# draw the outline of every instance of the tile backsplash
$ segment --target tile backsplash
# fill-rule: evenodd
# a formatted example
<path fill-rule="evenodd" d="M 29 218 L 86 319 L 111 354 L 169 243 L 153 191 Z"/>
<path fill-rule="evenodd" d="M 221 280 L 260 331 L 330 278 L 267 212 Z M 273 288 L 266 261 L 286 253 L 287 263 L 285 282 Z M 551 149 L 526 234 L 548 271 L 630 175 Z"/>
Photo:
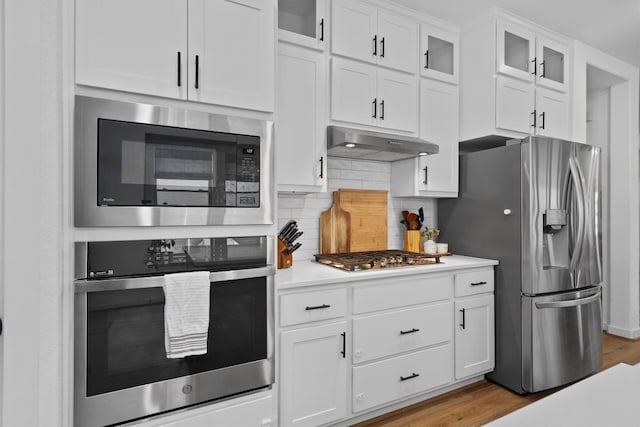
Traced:
<path fill-rule="evenodd" d="M 314 254 L 319 253 L 320 230 L 320 214 L 331 207 L 333 203 L 333 191 L 341 188 L 383 190 L 390 191 L 391 164 L 387 162 L 365 161 L 328 157 L 328 189 L 327 193 L 300 194 L 278 193 L 278 228 L 282 227 L 290 218 L 297 221 L 299 230 L 305 231 L 298 241 L 303 244 L 294 254 L 294 260 L 312 259 Z M 388 243 L 389 249 L 403 249 L 404 226 L 400 223 L 402 210 L 408 210 L 416 213 L 421 206 L 424 211 L 425 218 L 424 225 L 432 227 L 436 226 L 436 200 L 429 198 L 400 198 L 388 197 Z"/>

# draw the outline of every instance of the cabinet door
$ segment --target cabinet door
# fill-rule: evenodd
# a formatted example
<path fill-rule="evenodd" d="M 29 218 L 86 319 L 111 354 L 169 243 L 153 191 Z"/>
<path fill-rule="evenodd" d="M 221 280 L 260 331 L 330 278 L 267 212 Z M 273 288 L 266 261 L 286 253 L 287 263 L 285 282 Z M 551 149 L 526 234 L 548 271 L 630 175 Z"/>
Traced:
<path fill-rule="evenodd" d="M 418 104 L 417 82 L 414 76 L 380 68 L 377 72 L 377 93 L 378 109 L 377 113 L 379 126 L 391 129 L 413 132 L 417 131 Z"/>
<path fill-rule="evenodd" d="M 536 123 L 536 135 L 547 136 L 562 139 L 569 139 L 570 135 L 569 112 L 569 96 L 566 94 L 539 87 L 536 90 L 536 112 L 537 116 Z"/>
<path fill-rule="evenodd" d="M 420 86 L 420 138 L 439 145 L 439 153 L 418 158 L 419 163 L 418 180 L 420 191 L 431 193 L 423 195 L 456 197 L 458 192 L 458 140 L 459 130 L 458 121 L 459 94 L 458 87 L 444 83 L 422 79 Z"/>
<path fill-rule="evenodd" d="M 367 125 L 376 125 L 378 116 L 378 100 L 376 96 L 376 66 L 339 58 L 332 58 L 331 81 L 331 119 Z"/>
<path fill-rule="evenodd" d="M 420 70 L 422 76 L 436 79 L 455 84 L 459 83 L 459 37 L 457 33 L 443 30 L 429 25 L 423 24 L 421 27 L 420 50 L 422 54 Z"/>
<path fill-rule="evenodd" d="M 281 333 L 280 392 L 281 426 L 315 426 L 338 420 L 346 416 L 347 367 L 346 354 L 346 321 L 327 325 L 289 331 Z"/>
<path fill-rule="evenodd" d="M 278 166 L 276 170 L 278 190 L 285 191 L 324 191 L 326 187 L 326 170 L 325 117 L 325 82 L 326 76 L 324 56 L 320 53 L 284 43 L 280 43 L 278 52 L 277 111 L 277 143 L 276 150 Z"/>
<path fill-rule="evenodd" d="M 416 22 L 410 19 L 379 10 L 378 14 L 377 39 L 378 46 L 377 55 L 379 65 L 415 74 L 417 62 L 416 58 L 417 44 L 417 26 Z"/>
<path fill-rule="evenodd" d="M 495 124 L 496 128 L 529 134 L 532 133 L 535 126 L 535 113 L 534 109 L 535 95 L 534 84 L 502 76 L 496 77 L 496 122 Z"/>
<path fill-rule="evenodd" d="M 536 40 L 536 58 L 538 63 L 536 77 L 536 84 L 560 91 L 567 92 L 569 87 L 568 79 L 569 47 L 563 44 L 547 38 L 543 36 L 538 36 Z"/>
<path fill-rule="evenodd" d="M 132 2 L 125 0 L 102 1 L 98 0 L 83 0 L 76 3 L 76 84 L 87 85 L 174 98 L 185 98 L 187 85 L 187 0 L 140 0 Z"/>
<path fill-rule="evenodd" d="M 497 56 L 497 66 L 498 72 L 527 81 L 533 81 L 536 65 L 535 56 L 535 36 L 533 32 L 513 22 L 504 19 L 498 18 L 497 23 L 497 44 L 496 48 Z"/>
<path fill-rule="evenodd" d="M 189 64 L 191 68 L 188 98 L 192 100 L 235 107 L 265 111 L 273 111 L 274 103 L 275 31 L 275 4 L 273 0 L 221 0 L 217 1 L 189 0 Z"/>
<path fill-rule="evenodd" d="M 377 21 L 377 9 L 374 7 L 361 2 L 357 0 L 335 0 L 332 2 L 331 43 L 331 53 L 337 55 L 341 55 L 367 62 L 373 63 L 377 62 L 378 48 L 376 33 Z"/>
<path fill-rule="evenodd" d="M 455 378 L 460 379 L 489 370 L 495 366 L 494 342 L 495 338 L 494 325 L 494 298 L 493 294 L 455 301 Z"/>
<path fill-rule="evenodd" d="M 278 39 L 319 50 L 324 50 L 328 39 L 328 24 L 326 2 L 325 0 L 278 0 Z"/>

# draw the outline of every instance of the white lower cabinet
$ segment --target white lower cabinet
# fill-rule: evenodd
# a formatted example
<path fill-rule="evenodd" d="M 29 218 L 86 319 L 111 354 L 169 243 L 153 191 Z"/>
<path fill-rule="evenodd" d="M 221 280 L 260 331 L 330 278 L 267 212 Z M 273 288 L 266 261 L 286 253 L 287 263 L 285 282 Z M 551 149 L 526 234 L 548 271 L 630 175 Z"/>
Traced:
<path fill-rule="evenodd" d="M 455 317 L 455 378 L 458 380 L 490 371 L 495 366 L 495 333 L 494 310 L 494 269 L 485 269 L 456 274 L 454 279 L 456 300 L 454 313 Z"/>
<path fill-rule="evenodd" d="M 280 426 L 315 426 L 339 420 L 346 416 L 347 399 L 346 321 L 324 325 L 297 329 L 281 333 L 280 350 L 280 410 Z"/>
<path fill-rule="evenodd" d="M 452 380 L 453 363 L 452 358 L 452 345 L 448 345 L 432 348 L 353 368 L 353 411 L 358 412 L 408 396 L 447 384 Z"/>
<path fill-rule="evenodd" d="M 288 287 L 279 292 L 279 362 L 278 366 L 279 408 L 279 426 L 295 426 L 344 425 L 382 414 L 385 408 L 398 409 L 406 402 L 448 391 L 464 380 L 478 379 L 494 367 L 493 294 L 494 277 L 493 268 L 490 264 L 481 267 L 457 269 L 441 272 L 379 277 L 341 284 L 296 288 Z"/>

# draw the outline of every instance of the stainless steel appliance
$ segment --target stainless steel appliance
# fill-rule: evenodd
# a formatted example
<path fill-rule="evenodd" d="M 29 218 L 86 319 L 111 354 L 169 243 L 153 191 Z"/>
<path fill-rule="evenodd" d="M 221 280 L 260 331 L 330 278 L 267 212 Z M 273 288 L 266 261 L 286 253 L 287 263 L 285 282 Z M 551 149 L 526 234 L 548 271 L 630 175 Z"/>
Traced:
<path fill-rule="evenodd" d="M 75 142 L 74 146 L 75 226 L 118 226 L 272 224 L 274 216 L 273 151 L 273 123 L 265 121 L 226 116 L 151 105 L 75 96 Z"/>
<path fill-rule="evenodd" d="M 592 146 L 542 137 L 529 137 L 522 140 L 512 141 L 505 146 L 460 155 L 460 187 L 458 199 L 438 201 L 438 220 L 442 238 L 455 253 L 498 259 L 499 263 L 495 270 L 496 368 L 486 377 L 518 393 L 536 392 L 572 382 L 596 372 L 600 364 L 602 339 L 601 289 L 602 279 L 601 238 L 600 149 Z"/>
<path fill-rule="evenodd" d="M 441 256 L 437 255 L 428 255 L 419 253 L 396 250 L 384 250 L 382 251 L 371 251 L 344 253 L 322 254 L 316 254 L 315 258 L 317 262 L 340 269 L 347 271 L 359 271 L 372 269 L 409 267 L 413 266 L 440 263 Z"/>
<path fill-rule="evenodd" d="M 76 243 L 75 320 L 75 368 L 74 425 L 83 427 L 111 425 L 213 400 L 270 387 L 274 380 L 274 319 L 273 311 L 274 243 L 272 237 L 258 236 L 230 238 L 200 238 Z M 198 270 L 210 271 L 210 306 L 207 354 L 167 359 L 165 348 L 163 274 Z"/>

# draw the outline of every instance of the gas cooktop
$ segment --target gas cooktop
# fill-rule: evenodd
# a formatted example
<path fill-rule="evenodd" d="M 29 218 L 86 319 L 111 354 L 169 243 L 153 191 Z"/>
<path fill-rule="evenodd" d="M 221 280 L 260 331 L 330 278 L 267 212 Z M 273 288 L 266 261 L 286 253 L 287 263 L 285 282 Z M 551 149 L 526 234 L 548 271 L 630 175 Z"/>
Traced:
<path fill-rule="evenodd" d="M 356 271 L 386 268 L 397 268 L 438 263 L 440 262 L 440 257 L 445 255 L 437 255 L 417 253 L 398 250 L 385 250 L 381 251 L 374 251 L 345 253 L 323 254 L 316 254 L 315 258 L 317 262 L 347 271 Z"/>

